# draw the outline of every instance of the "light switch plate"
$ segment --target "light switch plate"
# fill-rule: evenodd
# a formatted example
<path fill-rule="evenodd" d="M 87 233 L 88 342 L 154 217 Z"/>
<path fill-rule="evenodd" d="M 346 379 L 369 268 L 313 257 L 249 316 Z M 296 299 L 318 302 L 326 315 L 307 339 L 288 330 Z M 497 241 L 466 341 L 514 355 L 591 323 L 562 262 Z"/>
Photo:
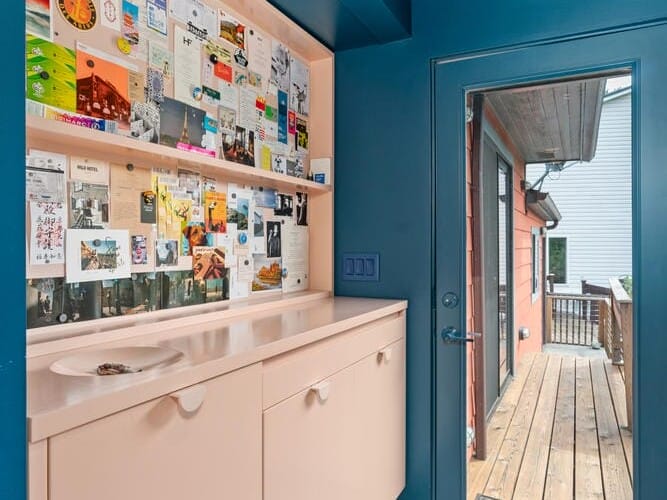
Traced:
<path fill-rule="evenodd" d="M 348 281 L 379 281 L 379 253 L 343 253 L 343 280 Z"/>

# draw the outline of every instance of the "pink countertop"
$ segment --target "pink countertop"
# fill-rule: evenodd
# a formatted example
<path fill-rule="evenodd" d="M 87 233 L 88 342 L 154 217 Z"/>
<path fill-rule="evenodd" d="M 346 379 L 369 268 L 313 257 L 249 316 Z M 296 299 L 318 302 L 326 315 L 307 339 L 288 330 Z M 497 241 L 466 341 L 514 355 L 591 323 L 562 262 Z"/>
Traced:
<path fill-rule="evenodd" d="M 309 301 L 263 312 L 254 312 L 244 316 L 187 325 L 187 319 L 166 326 L 162 331 L 84 348 L 35 357 L 28 360 L 28 420 L 30 441 L 35 442 L 102 417 L 183 388 L 306 345 L 406 309 L 407 301 L 336 297 Z M 57 360 L 77 353 L 95 349 L 138 345 L 168 347 L 182 352 L 184 356 L 177 362 L 166 367 L 138 373 L 105 377 L 92 377 L 63 375 L 52 372 L 49 366 Z"/>

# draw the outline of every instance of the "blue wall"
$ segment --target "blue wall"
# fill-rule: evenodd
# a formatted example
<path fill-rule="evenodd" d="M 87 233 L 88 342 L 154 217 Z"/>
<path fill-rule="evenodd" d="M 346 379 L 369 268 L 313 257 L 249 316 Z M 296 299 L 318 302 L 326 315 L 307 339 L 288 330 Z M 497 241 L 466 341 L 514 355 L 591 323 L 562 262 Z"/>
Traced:
<path fill-rule="evenodd" d="M 391 44 L 341 52 L 336 55 L 336 196 L 335 204 L 336 293 L 341 295 L 407 298 L 410 302 L 408 314 L 408 409 L 407 486 L 404 498 L 425 500 L 431 495 L 432 442 L 431 299 L 431 148 L 430 60 L 450 55 L 602 30 L 610 30 L 648 21 L 667 19 L 667 3 L 663 0 L 590 0 L 583 2 L 576 0 L 523 0 L 463 2 L 444 2 L 436 0 L 414 0 L 412 12 L 412 39 Z M 379 284 L 341 281 L 341 253 L 349 251 L 380 252 L 381 280 Z M 659 477 L 649 477 L 655 473 L 655 459 L 647 456 L 645 480 L 647 486 Z M 448 464 L 438 464 L 439 474 L 446 474 Z M 512 54 L 504 57 L 505 64 L 513 64 Z M 655 442 L 645 448 L 649 454 L 656 449 Z M 458 74 L 458 79 L 472 83 L 465 74 Z M 665 81 L 667 73 L 651 76 Z"/>
<path fill-rule="evenodd" d="M 1 291 L 3 315 L 0 328 L 0 498 L 9 500 L 26 498 L 25 487 L 25 445 L 26 441 L 25 424 L 25 301 L 24 239 L 18 236 L 25 232 L 24 209 L 25 180 L 24 117 L 24 77 L 25 73 L 24 34 L 24 3 L 12 1 L 4 5 L 0 44 L 5 50 L 3 54 L 2 107 L 2 118 L 0 122 L 0 163 L 2 171 L 3 196 L 5 207 L 3 219 L 3 261 L 11 264 L 3 266 L 3 286 Z"/>

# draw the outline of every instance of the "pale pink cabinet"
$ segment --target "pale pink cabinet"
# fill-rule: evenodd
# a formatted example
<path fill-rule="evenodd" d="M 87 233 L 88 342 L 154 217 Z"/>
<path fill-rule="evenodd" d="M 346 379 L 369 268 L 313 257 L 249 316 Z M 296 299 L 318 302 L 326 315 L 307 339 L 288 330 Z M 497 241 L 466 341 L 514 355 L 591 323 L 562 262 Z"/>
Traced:
<path fill-rule="evenodd" d="M 200 500 L 229 499 L 260 500 L 262 496 L 262 444 L 261 439 L 262 383 L 261 364 L 256 364 L 87 424 L 49 439 L 49 500 L 116 500 L 121 499 Z"/>
<path fill-rule="evenodd" d="M 356 440 L 355 469 L 358 474 L 358 491 L 354 498 L 373 500 L 395 499 L 401 492 L 405 484 L 405 343 L 403 338 L 383 348 L 376 354 L 370 355 L 355 365 L 355 397 L 354 410 L 357 416 L 356 420 L 358 436 Z"/>
<path fill-rule="evenodd" d="M 340 499 L 391 500 L 396 498 L 404 487 L 405 441 L 405 340 L 401 338 L 387 344 L 382 343 L 355 362 L 312 384 L 307 388 L 264 410 L 264 499 L 269 500 L 313 500 Z M 386 336 L 394 330 L 404 327 L 404 317 L 379 326 L 379 337 Z M 343 338 L 335 342 L 350 342 L 348 353 L 356 348 L 354 342 Z M 284 372 L 289 373 L 289 363 L 282 360 Z"/>

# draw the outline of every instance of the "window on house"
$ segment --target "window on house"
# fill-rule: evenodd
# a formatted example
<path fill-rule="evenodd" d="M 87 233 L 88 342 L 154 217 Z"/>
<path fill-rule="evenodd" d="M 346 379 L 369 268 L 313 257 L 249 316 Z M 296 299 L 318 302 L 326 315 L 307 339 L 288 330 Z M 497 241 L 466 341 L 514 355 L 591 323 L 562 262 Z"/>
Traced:
<path fill-rule="evenodd" d="M 549 274 L 554 275 L 554 283 L 566 283 L 567 279 L 566 273 L 567 251 L 567 239 L 563 237 L 551 237 L 548 241 L 548 258 Z"/>
<path fill-rule="evenodd" d="M 532 281 L 531 286 L 532 302 L 535 302 L 539 296 L 539 287 L 540 265 L 540 228 L 531 228 L 531 269 Z"/>

